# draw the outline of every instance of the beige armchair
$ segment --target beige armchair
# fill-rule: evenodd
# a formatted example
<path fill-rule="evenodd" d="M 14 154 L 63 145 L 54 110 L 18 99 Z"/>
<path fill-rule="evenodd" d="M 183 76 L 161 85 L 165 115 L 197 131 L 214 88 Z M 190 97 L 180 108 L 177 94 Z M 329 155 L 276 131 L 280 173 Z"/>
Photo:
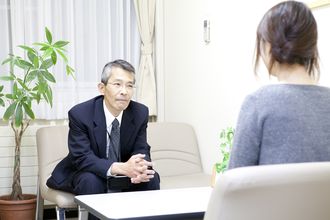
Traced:
<path fill-rule="evenodd" d="M 38 160 L 39 175 L 38 188 L 38 202 L 37 211 L 38 209 L 37 217 L 39 220 L 43 219 L 43 213 L 44 199 L 56 204 L 56 209 L 57 219 L 65 219 L 65 209 L 77 208 L 77 206 L 74 202 L 74 196 L 73 194 L 49 188 L 46 186 L 46 182 L 57 163 L 67 155 L 68 151 L 67 140 L 68 142 L 68 133 L 69 127 L 64 125 L 62 126 L 58 126 L 46 127 L 38 129 L 36 136 L 37 140 Z M 81 219 L 82 212 L 79 212 L 79 219 Z"/>
<path fill-rule="evenodd" d="M 148 124 L 147 135 L 148 142 L 151 147 L 151 156 L 154 163 L 156 171 L 160 174 L 161 180 L 160 185 L 161 189 L 176 188 L 191 187 L 210 186 L 211 182 L 211 176 L 203 172 L 203 171 L 197 139 L 195 132 L 192 126 L 184 123 L 164 122 L 153 122 Z"/>
<path fill-rule="evenodd" d="M 293 220 L 330 220 L 330 162 L 316 162 L 314 163 L 305 163 L 274 165 L 258 166 L 239 168 L 227 171 L 219 178 L 213 191 L 205 215 L 204 220 Z"/>

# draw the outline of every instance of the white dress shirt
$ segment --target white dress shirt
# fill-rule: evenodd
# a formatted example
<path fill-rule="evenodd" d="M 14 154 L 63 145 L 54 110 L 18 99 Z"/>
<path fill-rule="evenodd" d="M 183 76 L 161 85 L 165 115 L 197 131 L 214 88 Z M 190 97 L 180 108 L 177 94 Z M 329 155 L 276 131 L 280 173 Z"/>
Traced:
<path fill-rule="evenodd" d="M 110 140 L 108 135 L 108 131 L 110 135 L 111 134 L 112 124 L 113 121 L 116 117 L 119 123 L 119 128 L 120 128 L 123 112 L 122 110 L 119 115 L 117 117 L 113 116 L 111 112 L 107 109 L 105 102 L 104 100 L 103 102 L 103 106 L 105 115 L 107 131 L 106 135 L 107 139 L 107 146 L 109 146 L 109 142 Z M 111 174 L 111 169 L 112 165 L 111 165 L 107 172 L 107 176 L 113 176 L 112 172 Z"/>

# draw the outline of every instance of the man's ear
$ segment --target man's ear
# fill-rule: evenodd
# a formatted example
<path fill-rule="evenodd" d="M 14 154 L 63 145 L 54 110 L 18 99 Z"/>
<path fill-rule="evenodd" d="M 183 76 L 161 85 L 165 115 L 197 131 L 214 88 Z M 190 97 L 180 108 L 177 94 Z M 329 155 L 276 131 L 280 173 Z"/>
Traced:
<path fill-rule="evenodd" d="M 101 81 L 98 85 L 98 89 L 100 93 L 100 94 L 104 95 L 105 91 L 105 86 Z"/>

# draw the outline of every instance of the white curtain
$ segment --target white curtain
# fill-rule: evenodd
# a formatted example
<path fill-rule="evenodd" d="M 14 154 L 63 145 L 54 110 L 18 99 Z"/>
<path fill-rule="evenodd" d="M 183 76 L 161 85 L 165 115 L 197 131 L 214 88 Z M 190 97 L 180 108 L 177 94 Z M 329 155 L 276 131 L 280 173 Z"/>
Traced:
<path fill-rule="evenodd" d="M 45 39 L 44 32 L 44 27 L 47 26 L 53 34 L 53 40 L 61 39 L 69 41 L 68 50 L 69 63 L 75 70 L 75 75 L 76 79 L 66 76 L 65 71 L 65 66 L 61 64 L 56 66 L 52 71 L 55 73 L 57 82 L 53 87 L 53 109 L 44 103 L 33 107 L 36 114 L 37 118 L 48 119 L 60 119 L 67 118 L 67 112 L 74 105 L 98 95 L 97 84 L 100 80 L 101 70 L 106 63 L 115 59 L 124 59 L 130 62 L 135 66 L 138 65 L 140 54 L 139 55 L 140 40 L 136 20 L 133 2 L 129 0 L 45 0 L 10 0 L 10 16 L 11 24 L 8 24 L 8 19 L 0 20 L 1 30 L 7 30 L 0 38 L 0 47 L 7 50 L 5 54 L 10 53 L 9 48 L 4 47 L 8 41 L 4 35 L 10 36 L 9 30 L 11 29 L 11 43 L 13 45 L 13 53 L 22 55 L 21 50 L 15 46 L 22 44 L 30 44 Z M 8 0 L 0 0 L 1 5 L 0 18 L 5 18 L 8 11 L 2 7 L 8 7 Z M 4 60 L 3 50 L 0 51 L 0 60 Z M 3 112 L 0 112 L 1 119 Z"/>
<path fill-rule="evenodd" d="M 157 116 L 157 106 L 155 76 L 152 57 L 153 51 L 154 34 L 155 14 L 155 0 L 134 0 L 135 9 L 137 18 L 139 33 L 140 31 L 141 43 L 141 53 L 139 69 L 138 75 L 137 100 L 142 103 L 148 106 L 150 116 Z"/>

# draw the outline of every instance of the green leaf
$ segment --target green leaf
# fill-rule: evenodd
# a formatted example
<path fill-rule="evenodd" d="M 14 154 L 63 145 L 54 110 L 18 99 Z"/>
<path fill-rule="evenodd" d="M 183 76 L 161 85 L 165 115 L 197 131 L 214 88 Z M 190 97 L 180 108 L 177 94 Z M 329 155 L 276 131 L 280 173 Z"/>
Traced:
<path fill-rule="evenodd" d="M 14 113 L 16 108 L 17 103 L 15 102 L 13 102 L 6 110 L 3 117 L 4 120 L 8 120 Z"/>
<path fill-rule="evenodd" d="M 30 90 L 23 81 L 22 79 L 19 79 L 17 80 L 21 86 L 24 90 L 29 91 Z"/>
<path fill-rule="evenodd" d="M 27 54 L 30 61 L 33 63 L 36 56 L 34 53 L 28 52 Z"/>
<path fill-rule="evenodd" d="M 51 107 L 53 106 L 53 101 L 52 103 L 53 98 L 52 91 L 51 87 L 48 86 L 46 92 L 46 96 L 47 94 L 48 101 Z"/>
<path fill-rule="evenodd" d="M 74 74 L 73 74 L 75 70 L 68 65 L 66 65 L 66 71 L 67 75 L 71 75 L 74 79 Z"/>
<path fill-rule="evenodd" d="M 20 103 L 22 103 L 22 104 L 26 102 L 28 103 L 29 101 L 30 103 L 29 99 L 30 101 L 30 97 L 28 95 L 30 94 L 26 94 L 23 96 L 21 96 Z"/>
<path fill-rule="evenodd" d="M 41 99 L 41 97 L 39 93 L 31 93 L 31 94 L 34 100 L 35 99 L 36 100 L 38 104 L 39 104 L 39 103 Z"/>
<path fill-rule="evenodd" d="M 32 90 L 33 91 L 38 91 L 38 88 L 39 84 L 37 82 L 36 85 Z"/>
<path fill-rule="evenodd" d="M 221 173 L 221 164 L 220 163 L 216 163 L 215 165 L 216 171 L 217 173 Z"/>
<path fill-rule="evenodd" d="M 31 119 L 35 119 L 35 116 L 30 106 L 25 103 L 23 103 L 23 106 L 26 113 Z"/>
<path fill-rule="evenodd" d="M 16 109 L 15 116 L 15 126 L 18 127 L 22 124 L 23 114 L 22 105 L 20 104 L 18 104 Z"/>
<path fill-rule="evenodd" d="M 2 98 L 0 98 L 0 106 L 4 107 L 5 106 L 4 102 Z"/>
<path fill-rule="evenodd" d="M 18 91 L 17 83 L 16 81 L 13 85 L 13 94 L 16 95 L 17 95 Z"/>
<path fill-rule="evenodd" d="M 53 51 L 51 55 L 51 59 L 52 59 L 54 66 L 56 64 L 57 60 L 57 55 L 55 51 Z"/>
<path fill-rule="evenodd" d="M 36 56 L 33 61 L 33 64 L 35 68 L 39 68 L 39 60 L 38 56 Z"/>
<path fill-rule="evenodd" d="M 37 78 L 39 85 L 37 86 L 40 86 L 40 84 L 47 85 L 46 79 L 44 77 L 41 71 L 39 71 L 38 74 Z"/>
<path fill-rule="evenodd" d="M 38 68 L 39 66 L 39 58 L 36 54 L 29 52 L 27 54 L 29 59 L 35 68 Z"/>
<path fill-rule="evenodd" d="M 48 46 L 43 46 L 39 49 L 42 51 L 44 51 L 48 49 L 50 47 Z"/>
<path fill-rule="evenodd" d="M 55 48 L 56 50 L 60 50 L 62 52 L 67 52 L 67 50 L 63 47 L 59 47 L 61 48 Z"/>
<path fill-rule="evenodd" d="M 234 128 L 230 127 L 221 130 L 220 135 L 220 150 L 222 155 L 222 159 L 220 163 L 219 168 L 220 172 L 224 172 L 227 168 L 233 143 L 234 133 Z"/>
<path fill-rule="evenodd" d="M 4 81 L 13 81 L 16 79 L 12 76 L 1 76 L 0 79 Z"/>
<path fill-rule="evenodd" d="M 12 57 L 10 57 L 6 59 L 2 62 L 2 66 L 3 65 L 11 61 L 12 59 Z"/>
<path fill-rule="evenodd" d="M 36 55 L 36 51 L 32 48 L 24 45 L 20 45 L 17 47 L 19 47 L 31 53 Z"/>
<path fill-rule="evenodd" d="M 42 56 L 44 60 L 45 59 L 48 58 L 53 52 L 53 50 L 50 46 L 44 53 Z"/>
<path fill-rule="evenodd" d="M 54 44 L 53 45 L 53 46 L 59 48 L 63 47 L 69 43 L 68 41 L 58 41 Z"/>
<path fill-rule="evenodd" d="M 40 67 L 40 69 L 46 69 L 50 68 L 53 64 L 53 63 L 52 59 L 47 59 L 43 61 Z"/>
<path fill-rule="evenodd" d="M 38 88 L 38 92 L 41 94 L 45 93 L 47 84 L 43 82 L 39 82 L 41 83 L 37 84 Z"/>
<path fill-rule="evenodd" d="M 33 68 L 33 65 L 29 62 L 26 61 L 22 59 L 18 59 L 16 65 L 21 68 L 24 69 Z"/>
<path fill-rule="evenodd" d="M 65 63 L 68 63 L 68 60 L 65 54 L 60 50 L 56 48 L 56 52 L 61 56 Z"/>
<path fill-rule="evenodd" d="M 53 83 L 56 83 L 56 81 L 54 77 L 50 72 L 46 71 L 42 71 L 43 76 L 49 81 Z"/>
<path fill-rule="evenodd" d="M 7 94 L 4 96 L 8 99 L 12 100 L 16 99 L 14 95 L 12 94 Z"/>
<path fill-rule="evenodd" d="M 34 70 L 30 71 L 26 76 L 26 79 L 25 79 L 27 83 L 33 81 L 35 79 L 36 79 L 37 76 L 39 72 L 39 70 Z"/>
<path fill-rule="evenodd" d="M 47 97 L 46 93 L 41 93 L 41 94 L 47 103 L 49 103 L 48 97 Z"/>
<path fill-rule="evenodd" d="M 53 43 L 52 42 L 52 35 L 50 31 L 49 31 L 47 27 L 45 27 L 46 37 L 49 44 Z"/>
<path fill-rule="evenodd" d="M 45 43 L 35 42 L 37 43 L 33 43 L 33 45 L 44 47 L 49 47 L 52 45 Z"/>
<path fill-rule="evenodd" d="M 0 87 L 0 91 L 1 93 L 4 87 L 3 85 L 1 86 Z"/>

